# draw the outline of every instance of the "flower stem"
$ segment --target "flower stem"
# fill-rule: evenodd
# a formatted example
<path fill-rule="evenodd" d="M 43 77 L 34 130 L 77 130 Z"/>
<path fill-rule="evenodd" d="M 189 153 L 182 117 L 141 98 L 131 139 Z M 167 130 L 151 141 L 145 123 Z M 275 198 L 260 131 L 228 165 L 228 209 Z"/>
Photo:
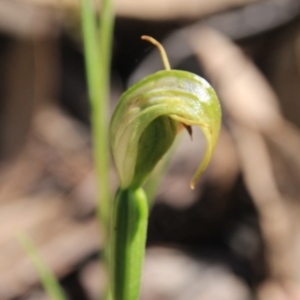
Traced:
<path fill-rule="evenodd" d="M 139 296 L 142 268 L 144 257 L 148 218 L 148 204 L 146 195 L 141 187 L 136 189 L 119 189 L 116 194 L 113 207 L 112 222 L 111 247 L 111 271 L 110 275 L 111 281 L 111 291 L 114 300 L 138 300 Z"/>

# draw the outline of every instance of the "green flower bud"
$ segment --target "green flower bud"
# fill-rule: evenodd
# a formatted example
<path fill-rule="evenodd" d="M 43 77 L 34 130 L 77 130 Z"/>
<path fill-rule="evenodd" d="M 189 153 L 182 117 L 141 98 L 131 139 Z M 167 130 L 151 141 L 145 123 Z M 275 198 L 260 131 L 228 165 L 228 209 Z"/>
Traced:
<path fill-rule="evenodd" d="M 207 81 L 193 73 L 176 70 L 170 70 L 163 48 L 160 48 L 165 65 L 167 70 L 160 71 L 148 76 L 128 89 L 122 96 L 116 108 L 110 123 L 110 138 L 114 160 L 122 189 L 141 186 L 147 178 L 157 163 L 170 147 L 178 131 L 183 125 L 188 128 L 194 125 L 199 126 L 206 138 L 207 142 L 206 154 L 192 179 L 190 186 L 194 188 L 195 183 L 205 169 L 210 159 L 219 134 L 221 119 L 221 110 L 216 93 Z M 148 37 L 144 37 L 157 45 L 156 41 Z"/>

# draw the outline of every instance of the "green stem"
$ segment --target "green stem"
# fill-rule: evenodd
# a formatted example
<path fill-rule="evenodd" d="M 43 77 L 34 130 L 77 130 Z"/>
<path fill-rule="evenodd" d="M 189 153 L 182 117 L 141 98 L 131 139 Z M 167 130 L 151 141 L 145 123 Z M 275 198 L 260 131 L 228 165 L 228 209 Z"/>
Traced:
<path fill-rule="evenodd" d="M 113 208 L 111 243 L 111 290 L 113 300 L 138 300 L 140 289 L 140 284 L 145 247 L 148 217 L 148 205 L 146 195 L 141 187 L 135 190 L 129 189 L 123 190 L 119 189 L 115 197 Z"/>
<path fill-rule="evenodd" d="M 49 268 L 47 267 L 31 239 L 27 235 L 22 233 L 17 236 L 18 239 L 22 247 L 27 254 L 37 273 L 39 277 L 46 292 L 51 300 L 65 300 L 67 299 L 64 292 L 55 276 Z"/>
<path fill-rule="evenodd" d="M 112 42 L 114 18 L 113 11 L 113 0 L 103 0 L 101 9 L 99 37 L 100 44 L 99 46 L 100 50 L 98 54 L 99 55 L 100 69 L 100 81 L 98 82 L 99 98 L 94 105 L 92 120 L 95 125 L 94 135 L 94 139 L 96 142 L 95 147 L 95 151 L 97 171 L 102 182 L 99 183 L 101 200 L 98 207 L 98 215 L 105 221 L 103 221 L 108 231 L 109 226 L 110 208 L 111 193 L 110 188 L 110 159 L 108 135 L 109 98 L 110 82 L 110 67 L 112 48 Z"/>
<path fill-rule="evenodd" d="M 110 188 L 110 159 L 108 137 L 108 114 L 110 71 L 111 51 L 113 24 L 114 19 L 113 17 L 112 0 L 103 0 L 102 4 L 100 20 L 100 28 L 98 28 L 96 15 L 92 4 L 92 0 L 81 0 L 82 4 L 82 22 L 84 45 L 86 64 L 87 81 L 91 108 L 91 116 L 93 139 L 93 144 L 98 193 L 97 210 L 97 217 L 99 225 L 102 229 L 104 246 L 104 260 L 109 268 L 108 254 L 109 252 L 109 228 L 111 191 Z M 110 291 L 107 290 L 108 296 Z"/>
<path fill-rule="evenodd" d="M 97 214 L 100 224 L 104 225 L 106 235 L 108 231 L 110 208 L 110 202 L 111 196 L 109 172 L 110 174 L 110 160 L 108 138 L 108 119 L 109 82 L 110 76 L 111 45 L 113 24 L 112 0 L 104 0 L 102 4 L 101 23 L 101 27 L 98 31 L 96 18 L 91 0 L 82 0 L 82 21 L 86 67 L 89 95 L 91 106 L 91 113 L 93 137 L 95 162 L 97 181 L 98 193 L 99 197 L 97 207 Z"/>

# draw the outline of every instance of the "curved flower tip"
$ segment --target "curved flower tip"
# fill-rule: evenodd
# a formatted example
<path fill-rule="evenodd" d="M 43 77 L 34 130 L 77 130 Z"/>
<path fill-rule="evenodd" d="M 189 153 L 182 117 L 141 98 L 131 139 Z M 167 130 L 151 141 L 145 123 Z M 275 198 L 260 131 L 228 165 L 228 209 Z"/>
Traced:
<path fill-rule="evenodd" d="M 218 99 L 212 87 L 202 78 L 189 72 L 174 70 L 164 70 L 150 75 L 127 90 L 122 96 L 113 115 L 110 125 L 110 140 L 121 187 L 126 188 L 130 186 L 138 187 L 142 185 L 159 160 L 170 147 L 177 133 L 177 129 L 183 124 L 187 129 L 194 125 L 199 126 L 207 139 L 207 147 L 205 155 L 192 180 L 190 185 L 192 189 L 208 164 L 217 141 L 221 120 L 221 111 Z"/>

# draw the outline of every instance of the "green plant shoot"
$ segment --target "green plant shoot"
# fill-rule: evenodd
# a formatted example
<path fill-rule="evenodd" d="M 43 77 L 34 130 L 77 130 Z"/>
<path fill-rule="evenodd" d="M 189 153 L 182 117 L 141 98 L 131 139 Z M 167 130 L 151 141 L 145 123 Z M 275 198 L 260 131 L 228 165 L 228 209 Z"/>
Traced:
<path fill-rule="evenodd" d="M 115 110 L 110 123 L 109 133 L 112 151 L 119 179 L 120 185 L 115 197 L 113 208 L 111 248 L 111 293 L 114 300 L 137 300 L 139 296 L 140 282 L 146 237 L 146 230 L 148 215 L 148 203 L 142 187 L 157 163 L 168 150 L 172 144 L 177 134 L 182 128 L 186 128 L 191 135 L 192 133 L 191 126 L 197 125 L 205 135 L 207 142 L 206 151 L 201 163 L 191 181 L 190 185 L 192 189 L 207 166 L 209 162 L 216 144 L 219 133 L 221 121 L 221 109 L 216 93 L 207 81 L 193 73 L 171 69 L 167 56 L 162 46 L 151 37 L 143 36 L 142 39 L 147 40 L 157 46 L 161 54 L 165 69 L 148 76 L 128 89 L 121 97 Z"/>

